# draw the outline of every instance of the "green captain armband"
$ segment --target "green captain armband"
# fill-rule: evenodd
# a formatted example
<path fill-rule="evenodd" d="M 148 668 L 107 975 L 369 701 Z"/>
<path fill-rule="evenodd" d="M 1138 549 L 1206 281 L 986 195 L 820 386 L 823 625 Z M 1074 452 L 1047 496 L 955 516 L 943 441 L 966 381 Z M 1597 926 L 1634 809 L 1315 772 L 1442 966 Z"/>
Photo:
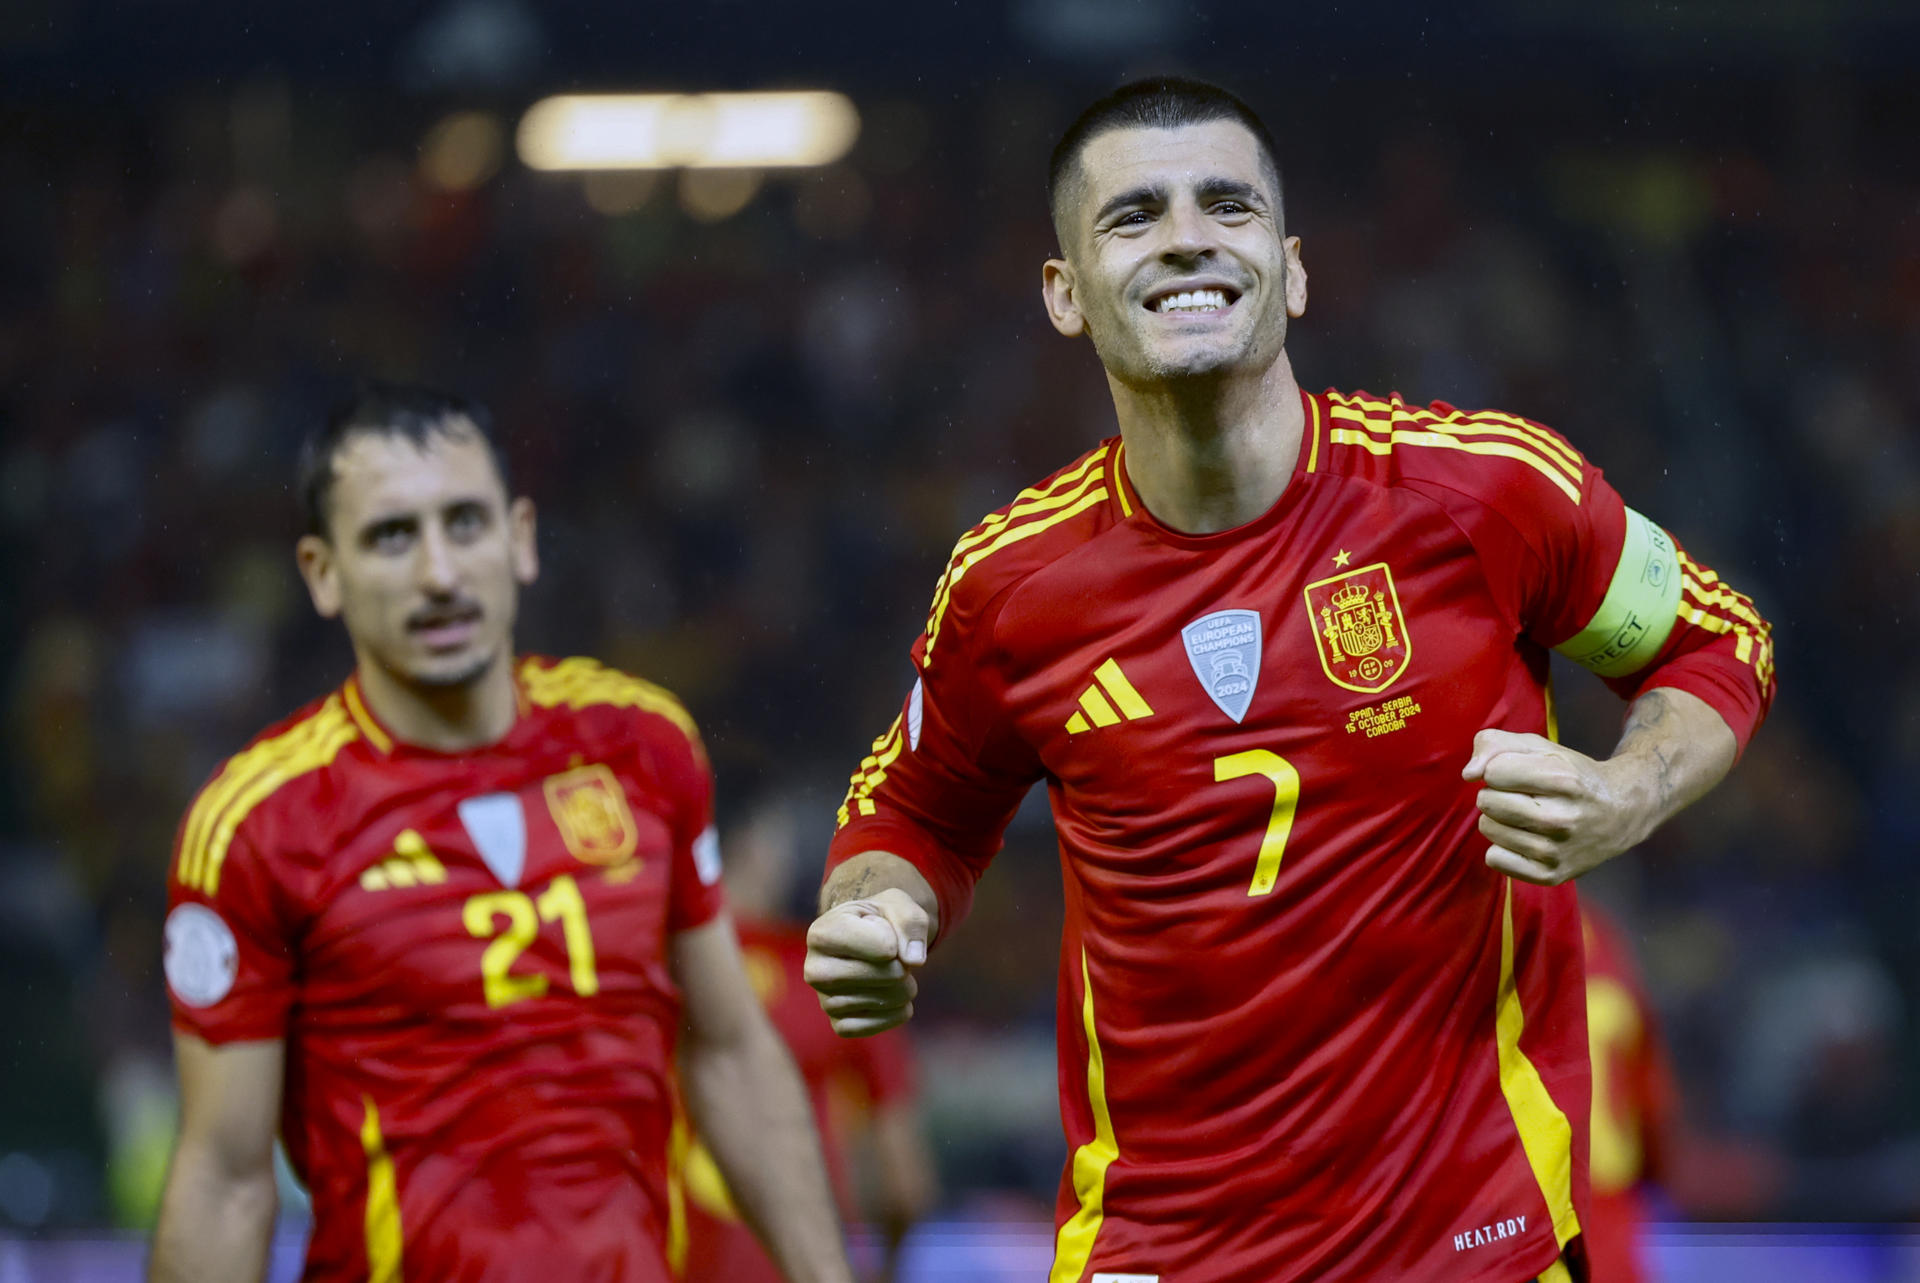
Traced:
<path fill-rule="evenodd" d="M 1602 677 L 1621 677 L 1635 672 L 1650 662 L 1667 640 L 1676 624 L 1682 588 L 1677 549 L 1666 531 L 1630 507 L 1625 512 L 1625 533 L 1620 558 L 1603 602 L 1587 625 L 1576 635 L 1553 649 Z"/>

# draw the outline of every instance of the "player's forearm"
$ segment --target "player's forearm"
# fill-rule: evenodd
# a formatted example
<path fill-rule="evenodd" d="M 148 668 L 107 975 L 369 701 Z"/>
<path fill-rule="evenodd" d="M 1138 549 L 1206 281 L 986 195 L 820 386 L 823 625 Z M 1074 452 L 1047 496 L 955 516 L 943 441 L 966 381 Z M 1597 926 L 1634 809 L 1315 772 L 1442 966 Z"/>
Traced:
<path fill-rule="evenodd" d="M 883 1229 L 890 1241 L 897 1243 L 916 1222 L 929 1214 L 938 1196 L 938 1177 L 915 1111 L 909 1104 L 896 1103 L 877 1110 L 871 1126 L 872 1152 L 878 1175 L 876 1194 L 869 1210 L 873 1220 Z"/>
<path fill-rule="evenodd" d="M 257 1171 L 231 1172 L 215 1154 L 184 1140 L 176 1153 L 165 1186 L 149 1269 L 149 1283 L 257 1283 L 265 1274 L 271 1230 L 278 1202 L 272 1166 Z"/>
<path fill-rule="evenodd" d="M 792 1283 L 850 1283 L 851 1278 L 813 1116 L 793 1062 L 769 1024 L 761 1017 L 737 1038 L 724 1043 L 690 1044 L 683 1059 L 684 1088 L 695 1128 L 714 1157 L 741 1212 Z"/>
<path fill-rule="evenodd" d="M 823 884 L 820 896 L 820 912 L 825 912 L 850 901 L 867 899 L 892 888 L 905 892 L 926 912 L 929 922 L 928 939 L 937 939 L 941 927 L 938 897 L 930 882 L 907 860 L 891 853 L 877 850 L 858 853 L 836 867 Z"/>
<path fill-rule="evenodd" d="M 1605 765 L 1632 804 L 1626 809 L 1633 826 L 1624 845 L 1636 845 L 1673 816 L 1712 789 L 1729 773 L 1737 753 L 1736 737 L 1723 718 L 1706 701 L 1679 689 L 1660 687 L 1646 692 L 1632 704 L 1623 735 Z"/>

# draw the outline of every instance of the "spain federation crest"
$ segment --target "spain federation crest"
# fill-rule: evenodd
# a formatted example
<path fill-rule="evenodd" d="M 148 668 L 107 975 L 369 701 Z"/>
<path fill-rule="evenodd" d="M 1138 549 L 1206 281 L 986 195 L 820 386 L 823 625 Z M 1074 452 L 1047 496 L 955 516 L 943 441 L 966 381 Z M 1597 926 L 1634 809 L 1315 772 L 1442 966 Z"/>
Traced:
<path fill-rule="evenodd" d="M 548 806 L 568 851 L 582 862 L 611 866 L 625 860 L 633 854 L 639 837 L 621 785 L 607 766 L 597 763 L 546 778 L 543 787 Z"/>
<path fill-rule="evenodd" d="M 1236 723 L 1241 722 L 1249 709 L 1260 674 L 1261 654 L 1261 621 L 1258 612 L 1245 609 L 1231 609 L 1212 612 L 1186 625 L 1180 633 L 1197 679 L 1215 704 Z"/>
<path fill-rule="evenodd" d="M 1402 677 L 1411 662 L 1411 642 L 1389 567 L 1382 561 L 1310 585 L 1304 590 L 1320 665 L 1330 680 L 1343 688 L 1369 694 L 1380 692 Z"/>

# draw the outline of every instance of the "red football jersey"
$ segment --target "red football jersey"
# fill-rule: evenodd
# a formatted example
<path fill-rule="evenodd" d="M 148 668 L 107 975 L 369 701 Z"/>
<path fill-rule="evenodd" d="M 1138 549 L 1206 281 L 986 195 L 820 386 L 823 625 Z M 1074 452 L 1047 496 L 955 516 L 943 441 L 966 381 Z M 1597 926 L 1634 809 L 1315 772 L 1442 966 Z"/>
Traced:
<path fill-rule="evenodd" d="M 910 1049 L 903 1029 L 864 1039 L 839 1039 L 813 991 L 805 982 L 806 929 L 794 925 L 740 921 L 738 926 L 742 955 L 751 983 L 796 1062 L 812 1104 L 825 1159 L 844 1216 L 856 1219 L 843 1139 L 852 1121 L 849 1115 L 906 1101 L 915 1090 Z M 783 1277 L 742 1219 L 711 1156 L 698 1144 L 690 1147 L 684 1168 L 688 1243 L 684 1276 L 691 1283 L 782 1283 Z"/>
<path fill-rule="evenodd" d="M 1649 1277 L 1642 1256 L 1645 1181 L 1659 1178 L 1667 1139 L 1677 1111 L 1678 1094 L 1632 950 L 1615 923 L 1591 904 L 1583 905 L 1589 1036 L 1594 1075 L 1591 1153 L 1592 1211 L 1586 1230 L 1588 1256 L 1594 1279 L 1616 1283 L 1642 1283 Z"/>
<path fill-rule="evenodd" d="M 1522 1280 L 1547 1269 L 1580 1229 L 1586 1196 L 1589 1073 L 1575 892 L 1512 882 L 1485 867 L 1475 792 L 1459 775 L 1480 728 L 1544 732 L 1549 647 L 1600 671 L 1624 697 L 1659 684 L 1694 692 L 1722 713 L 1743 745 L 1771 697 L 1769 631 L 1747 600 L 1692 563 L 1558 435 L 1524 418 L 1331 393 L 1302 397 L 1307 421 L 1295 473 L 1272 509 L 1238 529 L 1196 536 L 1168 529 L 1147 513 L 1127 479 L 1122 444 L 1106 442 L 962 536 L 912 654 L 919 676 L 900 716 L 854 776 L 831 859 L 880 848 L 912 860 L 932 882 L 951 930 L 1026 788 L 1047 781 L 1062 853 L 1066 911 L 1058 995 L 1061 1105 L 1071 1156 L 1060 1187 L 1054 1283 L 1156 1277 L 1166 1283 Z"/>
<path fill-rule="evenodd" d="M 502 742 L 455 755 L 400 744 L 368 714 L 355 680 L 264 734 L 217 772 L 189 810 L 176 844 L 165 962 L 177 1027 L 214 1043 L 280 1038 L 287 1044 L 281 1137 L 313 1200 L 307 1279 L 665 1279 L 670 1074 L 681 1004 L 667 965 L 668 935 L 709 921 L 722 906 L 708 767 L 687 712 L 665 691 L 585 659 L 519 663 L 520 716 Z"/>

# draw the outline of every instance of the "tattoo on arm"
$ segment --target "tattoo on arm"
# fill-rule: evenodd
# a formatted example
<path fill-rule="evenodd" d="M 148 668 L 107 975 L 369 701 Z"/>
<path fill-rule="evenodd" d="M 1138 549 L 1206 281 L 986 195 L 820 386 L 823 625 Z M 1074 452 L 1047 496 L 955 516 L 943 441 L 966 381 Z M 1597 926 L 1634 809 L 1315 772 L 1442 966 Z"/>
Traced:
<path fill-rule="evenodd" d="M 1672 712 L 1670 704 L 1665 695 L 1658 689 L 1647 693 L 1635 702 L 1631 709 L 1621 740 L 1623 746 L 1639 732 L 1646 731 L 1662 726 L 1670 717 Z"/>
<path fill-rule="evenodd" d="M 822 911 L 830 910 L 850 901 L 864 899 L 881 889 L 879 876 L 874 868 L 868 866 L 861 869 L 847 880 L 836 885 L 830 882 L 823 892 Z"/>

